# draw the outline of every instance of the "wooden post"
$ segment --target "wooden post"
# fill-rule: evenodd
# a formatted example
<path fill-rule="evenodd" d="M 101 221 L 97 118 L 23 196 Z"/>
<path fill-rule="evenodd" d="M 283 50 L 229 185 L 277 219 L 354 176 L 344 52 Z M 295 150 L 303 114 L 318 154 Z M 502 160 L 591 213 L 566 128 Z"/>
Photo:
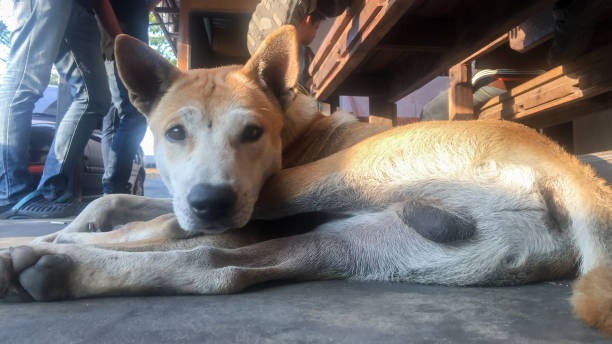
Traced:
<path fill-rule="evenodd" d="M 397 108 L 396 104 L 385 97 L 373 96 L 369 96 L 369 123 L 386 123 L 390 126 L 397 126 Z"/>
<path fill-rule="evenodd" d="M 326 99 L 326 101 L 329 105 L 330 103 L 330 113 L 333 113 L 339 110 L 340 104 L 340 96 L 336 94 L 334 94 L 330 96 Z"/>
<path fill-rule="evenodd" d="M 177 67 L 181 70 L 186 72 L 189 68 L 189 54 L 190 50 L 189 35 L 189 20 L 192 3 L 192 0 L 182 0 L 180 4 L 179 11 L 179 36 L 177 42 Z"/>
<path fill-rule="evenodd" d="M 474 119 L 473 98 L 471 83 L 471 71 L 467 61 L 454 66 L 449 69 L 449 80 L 450 84 L 449 91 L 449 120 L 463 120 Z"/>

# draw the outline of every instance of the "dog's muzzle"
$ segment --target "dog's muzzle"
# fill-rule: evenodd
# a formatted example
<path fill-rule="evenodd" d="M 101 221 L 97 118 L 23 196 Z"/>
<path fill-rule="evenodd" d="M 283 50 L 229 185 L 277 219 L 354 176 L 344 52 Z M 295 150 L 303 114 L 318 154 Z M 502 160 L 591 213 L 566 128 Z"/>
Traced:
<path fill-rule="evenodd" d="M 200 219 L 207 222 L 215 222 L 222 221 L 232 215 L 236 203 L 237 197 L 236 193 L 231 186 L 226 185 L 197 184 L 192 188 L 187 196 L 187 201 L 192 212 Z"/>

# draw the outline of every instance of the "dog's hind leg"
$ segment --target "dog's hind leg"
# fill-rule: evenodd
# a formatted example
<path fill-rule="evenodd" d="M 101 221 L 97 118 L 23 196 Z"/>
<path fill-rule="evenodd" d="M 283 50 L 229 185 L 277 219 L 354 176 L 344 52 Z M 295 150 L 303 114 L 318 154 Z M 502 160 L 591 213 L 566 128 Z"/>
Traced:
<path fill-rule="evenodd" d="M 581 276 L 574 284 L 572 302 L 576 314 L 588 324 L 601 330 L 609 335 L 612 335 L 612 191 L 609 186 L 601 182 L 599 187 L 594 190 L 585 189 L 580 190 L 580 194 L 570 194 L 570 197 L 566 196 L 571 222 L 571 229 L 573 233 L 576 245 L 580 252 L 581 258 Z"/>
<path fill-rule="evenodd" d="M 53 242 L 60 233 L 101 232 L 110 231 L 120 225 L 124 225 L 130 222 L 137 221 L 148 221 L 162 215 L 172 213 L 172 204 L 170 199 L 162 199 L 131 195 L 119 194 L 114 194 L 102 197 L 93 201 L 65 228 L 58 232 L 35 239 L 34 243 L 49 242 Z"/>

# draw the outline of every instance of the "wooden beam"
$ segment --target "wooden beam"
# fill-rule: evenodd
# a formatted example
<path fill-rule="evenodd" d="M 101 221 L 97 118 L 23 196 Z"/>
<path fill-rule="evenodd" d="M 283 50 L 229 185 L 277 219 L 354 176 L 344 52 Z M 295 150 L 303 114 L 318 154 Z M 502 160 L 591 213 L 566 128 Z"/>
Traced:
<path fill-rule="evenodd" d="M 329 33 L 325 40 L 321 50 L 315 57 L 311 66 L 311 73 L 313 80 L 314 94 L 316 98 L 323 99 L 335 91 L 338 85 L 344 81 L 363 60 L 407 10 L 418 0 L 372 0 L 365 2 L 364 7 L 349 20 L 344 16 L 338 17 L 331 29 L 337 28 Z"/>
<path fill-rule="evenodd" d="M 471 61 L 475 59 L 479 56 L 483 55 L 495 49 L 508 41 L 508 37 L 509 37 L 508 33 L 504 33 L 493 41 L 478 49 L 466 57 L 462 60 L 461 60 L 459 64 L 466 64 L 471 63 Z"/>
<path fill-rule="evenodd" d="M 578 59 L 570 64 L 559 66 L 514 88 L 503 94 L 491 99 L 481 107 L 478 115 L 478 119 L 504 119 L 522 121 L 527 120 L 531 117 L 537 116 L 539 112 L 556 108 L 581 100 L 588 99 L 612 91 L 612 74 L 609 70 L 612 57 L 612 45 L 608 45 L 590 53 Z"/>
<path fill-rule="evenodd" d="M 448 96 L 449 102 L 449 120 L 465 120 L 474 119 L 473 96 L 471 82 L 471 67 L 466 63 L 462 63 L 449 68 L 449 83 L 450 83 Z"/>
<path fill-rule="evenodd" d="M 192 0 L 181 0 L 181 4 L 179 10 L 179 36 L 177 42 L 177 66 L 180 70 L 185 71 L 189 69 L 189 18 L 192 4 Z"/>
<path fill-rule="evenodd" d="M 554 126 L 563 123 L 572 121 L 581 117 L 612 108 L 612 93 L 607 93 L 592 98 L 579 100 L 574 102 L 567 103 L 562 106 L 549 108 L 549 109 L 541 111 L 530 116 L 520 119 L 520 122 L 534 128 L 544 128 Z"/>
<path fill-rule="evenodd" d="M 310 65 L 309 70 L 311 75 L 314 75 L 314 71 L 318 71 L 321 65 L 330 54 L 331 50 L 341 35 L 344 31 L 344 29 L 352 19 L 355 14 L 360 12 L 364 5 L 364 0 L 357 1 L 353 0 L 350 7 L 348 9 L 335 19 L 326 36 L 320 46 Z"/>

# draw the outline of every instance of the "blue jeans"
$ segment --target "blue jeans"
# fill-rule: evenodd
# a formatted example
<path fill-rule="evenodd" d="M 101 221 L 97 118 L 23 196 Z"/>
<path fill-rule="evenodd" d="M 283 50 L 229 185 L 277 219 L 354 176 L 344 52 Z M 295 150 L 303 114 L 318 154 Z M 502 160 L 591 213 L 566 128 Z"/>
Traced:
<path fill-rule="evenodd" d="M 28 159 L 33 105 L 41 96 L 49 81 L 53 63 L 60 75 L 70 86 L 73 101 L 58 128 L 49 152 L 38 188 L 46 198 L 52 199 L 68 191 L 73 181 L 74 168 L 81 158 L 83 150 L 91 134 L 108 108 L 109 95 L 99 43 L 99 33 L 92 10 L 73 0 L 14 0 L 14 9 L 19 25 L 11 34 L 11 46 L 5 74 L 0 87 L 0 206 L 17 201 L 32 189 L 31 178 L 28 169 Z"/>
<path fill-rule="evenodd" d="M 145 134 L 147 126 L 145 117 L 130 103 L 127 90 L 118 76 L 115 61 L 106 61 L 106 68 L 112 99 L 112 105 L 103 122 L 102 141 L 102 151 L 105 169 L 103 180 L 103 189 L 105 194 L 116 193 L 130 193 L 128 181 L 131 174 L 134 157 Z"/>

